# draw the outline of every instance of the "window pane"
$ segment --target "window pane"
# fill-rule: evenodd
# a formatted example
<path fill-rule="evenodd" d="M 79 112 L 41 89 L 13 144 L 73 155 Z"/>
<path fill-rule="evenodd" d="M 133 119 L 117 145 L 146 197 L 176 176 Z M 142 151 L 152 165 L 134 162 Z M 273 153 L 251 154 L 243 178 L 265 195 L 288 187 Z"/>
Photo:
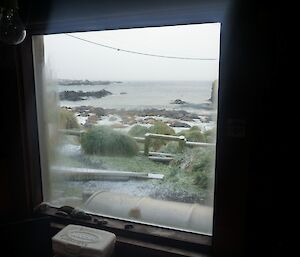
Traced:
<path fill-rule="evenodd" d="M 199 233 L 212 234 L 213 195 L 216 131 L 220 33 L 220 23 L 209 24 L 176 26 L 50 35 L 33 37 L 38 116 L 44 196 L 44 200 L 56 206 L 68 205 L 101 215 Z"/>

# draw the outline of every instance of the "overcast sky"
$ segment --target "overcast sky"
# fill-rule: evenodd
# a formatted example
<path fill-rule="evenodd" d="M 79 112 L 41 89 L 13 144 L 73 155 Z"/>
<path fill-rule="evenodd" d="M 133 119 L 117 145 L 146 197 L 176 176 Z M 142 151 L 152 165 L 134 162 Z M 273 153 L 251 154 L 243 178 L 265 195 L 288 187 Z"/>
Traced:
<path fill-rule="evenodd" d="M 218 78 L 220 37 L 220 24 L 215 23 L 213 24 L 171 26 L 159 28 L 148 28 L 79 33 L 75 33 L 69 34 L 93 42 L 117 48 L 126 50 L 151 54 L 177 57 L 200 58 L 216 58 L 216 60 L 189 60 L 162 58 L 146 56 L 114 50 L 96 45 L 73 38 L 63 34 L 49 35 L 44 37 L 46 63 L 51 72 L 56 78 L 69 79 L 110 80 L 126 81 L 135 80 L 214 80 Z"/>

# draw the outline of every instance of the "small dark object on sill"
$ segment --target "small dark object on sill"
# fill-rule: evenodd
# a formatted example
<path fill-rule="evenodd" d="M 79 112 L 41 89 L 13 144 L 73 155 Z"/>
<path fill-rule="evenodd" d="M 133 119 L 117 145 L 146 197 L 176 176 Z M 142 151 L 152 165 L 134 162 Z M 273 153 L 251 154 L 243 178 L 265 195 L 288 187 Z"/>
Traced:
<path fill-rule="evenodd" d="M 130 230 L 134 228 L 135 227 L 131 224 L 125 224 L 124 227 L 126 230 Z"/>
<path fill-rule="evenodd" d="M 84 220 L 92 220 L 92 216 L 86 213 L 82 210 L 78 209 L 75 208 L 70 214 L 71 217 L 74 218 Z"/>
<path fill-rule="evenodd" d="M 74 210 L 74 208 L 70 206 L 63 206 L 61 207 L 57 210 L 62 211 L 70 215 L 71 215 L 71 214 Z"/>
<path fill-rule="evenodd" d="M 63 211 L 59 210 L 54 214 L 65 217 L 69 216 L 69 214 Z"/>

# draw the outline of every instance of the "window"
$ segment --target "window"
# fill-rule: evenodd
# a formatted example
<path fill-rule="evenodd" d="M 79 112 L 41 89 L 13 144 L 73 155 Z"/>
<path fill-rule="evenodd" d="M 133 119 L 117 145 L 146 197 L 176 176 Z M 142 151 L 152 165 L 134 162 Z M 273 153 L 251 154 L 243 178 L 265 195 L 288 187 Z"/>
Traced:
<path fill-rule="evenodd" d="M 220 23 L 196 25 L 187 25 L 77 33 L 68 33 L 38 36 L 33 36 L 33 42 L 38 118 L 44 196 L 44 200 L 57 207 L 65 205 L 76 207 L 95 214 L 180 230 L 212 235 L 214 176 L 219 59 Z"/>

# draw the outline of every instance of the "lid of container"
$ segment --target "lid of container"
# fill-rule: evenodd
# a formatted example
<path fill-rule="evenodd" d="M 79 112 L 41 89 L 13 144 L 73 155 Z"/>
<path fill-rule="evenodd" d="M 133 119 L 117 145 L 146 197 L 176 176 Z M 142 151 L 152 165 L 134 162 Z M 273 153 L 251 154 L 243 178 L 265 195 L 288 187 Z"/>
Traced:
<path fill-rule="evenodd" d="M 107 255 L 113 248 L 116 240 L 116 236 L 112 233 L 105 231 L 97 229 L 76 225 L 68 225 L 54 236 L 52 239 L 52 245 L 54 253 L 67 256 L 75 256 L 86 257 L 84 256 L 93 257 L 102 257 Z"/>

